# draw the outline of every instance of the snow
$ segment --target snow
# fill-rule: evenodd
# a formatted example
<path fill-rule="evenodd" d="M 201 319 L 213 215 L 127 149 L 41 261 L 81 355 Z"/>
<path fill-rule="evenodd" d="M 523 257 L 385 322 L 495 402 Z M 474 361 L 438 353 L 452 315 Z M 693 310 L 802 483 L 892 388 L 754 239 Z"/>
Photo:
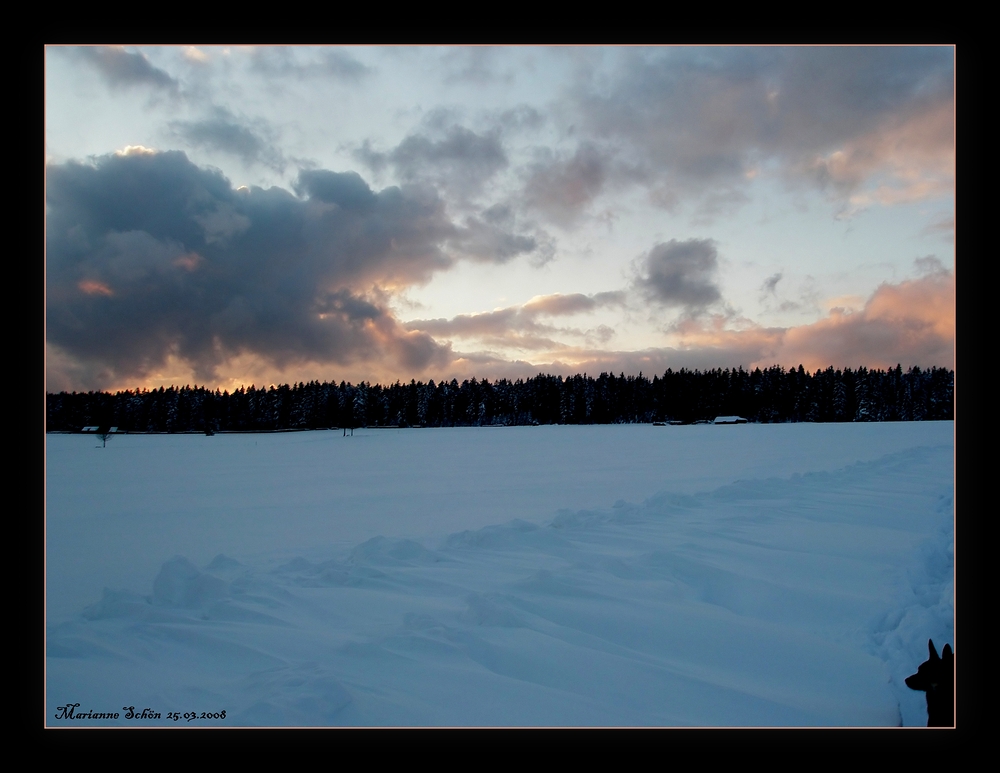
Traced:
<path fill-rule="evenodd" d="M 48 725 L 371 726 L 883 726 L 927 724 L 924 697 L 902 683 L 926 657 L 927 639 L 953 643 L 953 422 L 743 425 L 737 433 L 710 425 L 662 428 L 645 425 L 383 430 L 246 435 L 117 436 L 101 449 L 92 436 L 50 435 L 47 439 L 47 721 Z M 77 712 L 120 712 L 120 719 L 55 719 L 60 706 L 78 703 Z M 128 705 L 160 712 L 160 719 L 124 719 Z M 222 712 L 226 719 L 183 719 L 183 712 Z"/>

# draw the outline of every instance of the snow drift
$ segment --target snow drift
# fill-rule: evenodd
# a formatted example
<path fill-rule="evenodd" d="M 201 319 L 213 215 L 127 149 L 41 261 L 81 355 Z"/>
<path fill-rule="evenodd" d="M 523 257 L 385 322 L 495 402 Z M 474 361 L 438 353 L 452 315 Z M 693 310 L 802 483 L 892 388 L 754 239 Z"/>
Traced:
<path fill-rule="evenodd" d="M 335 539 L 201 561 L 177 554 L 151 568 L 143 587 L 109 590 L 74 614 L 49 618 L 47 688 L 48 725 L 353 726 L 885 726 L 926 724 L 922 694 L 908 690 L 902 682 L 925 657 L 927 638 L 953 643 L 953 450 L 949 424 L 907 430 L 899 451 L 829 470 L 736 480 L 702 491 L 667 490 L 633 501 L 620 498 L 614 505 L 552 510 L 546 519 L 511 519 L 414 539 L 404 496 L 389 499 L 400 512 L 396 530 L 350 544 Z M 57 708 L 69 702 L 96 713 L 150 707 L 159 719 L 56 720 Z M 688 449 L 697 455 L 697 443 L 745 442 L 750 426 L 685 432 Z M 218 523 L 206 518 L 197 539 L 204 545 L 219 544 Z M 796 436 L 833 447 L 831 432 L 818 425 Z M 101 562 L 128 551 L 128 532 L 104 547 Z M 49 513 L 50 534 L 69 516 Z M 183 718 L 226 710 L 226 719 Z M 248 525 L 276 513 L 246 513 Z M 647 443 L 664 443 L 661 428 Z M 49 599 L 61 589 L 50 577 Z M 224 447 L 215 464 L 227 465 Z"/>

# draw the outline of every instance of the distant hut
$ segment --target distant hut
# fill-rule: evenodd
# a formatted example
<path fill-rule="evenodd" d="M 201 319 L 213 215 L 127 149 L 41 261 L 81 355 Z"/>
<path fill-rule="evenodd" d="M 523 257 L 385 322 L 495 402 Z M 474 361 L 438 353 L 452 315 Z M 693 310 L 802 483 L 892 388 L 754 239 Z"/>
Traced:
<path fill-rule="evenodd" d="M 717 425 L 722 424 L 742 424 L 749 423 L 747 419 L 737 416 L 717 416 L 713 423 Z"/>

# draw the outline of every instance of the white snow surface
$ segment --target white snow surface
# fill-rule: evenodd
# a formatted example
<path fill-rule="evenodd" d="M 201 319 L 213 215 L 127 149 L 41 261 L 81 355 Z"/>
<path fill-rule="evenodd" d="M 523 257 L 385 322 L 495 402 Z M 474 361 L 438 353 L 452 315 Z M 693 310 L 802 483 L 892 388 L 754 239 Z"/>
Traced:
<path fill-rule="evenodd" d="M 952 422 L 655 427 L 643 425 L 384 430 L 255 434 L 117 436 L 101 449 L 86 435 L 47 436 L 47 725 L 52 726 L 871 726 L 926 725 L 925 698 L 902 683 L 927 656 L 927 639 L 953 643 L 954 450 Z M 119 712 L 119 719 L 55 719 L 66 704 L 80 704 L 76 712 Z M 124 719 L 128 706 L 160 713 L 160 719 Z M 224 710 L 226 719 L 199 718 Z"/>

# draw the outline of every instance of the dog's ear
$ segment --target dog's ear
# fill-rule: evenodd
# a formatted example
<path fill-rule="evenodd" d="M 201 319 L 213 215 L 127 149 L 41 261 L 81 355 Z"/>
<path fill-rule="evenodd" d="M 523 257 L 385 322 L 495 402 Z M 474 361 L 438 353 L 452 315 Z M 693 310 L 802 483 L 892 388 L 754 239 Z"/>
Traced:
<path fill-rule="evenodd" d="M 945 644 L 942 653 L 942 658 L 946 660 L 953 657 L 953 652 L 949 644 Z"/>
<path fill-rule="evenodd" d="M 929 660 L 934 662 L 940 659 L 931 639 L 928 640 Z"/>

